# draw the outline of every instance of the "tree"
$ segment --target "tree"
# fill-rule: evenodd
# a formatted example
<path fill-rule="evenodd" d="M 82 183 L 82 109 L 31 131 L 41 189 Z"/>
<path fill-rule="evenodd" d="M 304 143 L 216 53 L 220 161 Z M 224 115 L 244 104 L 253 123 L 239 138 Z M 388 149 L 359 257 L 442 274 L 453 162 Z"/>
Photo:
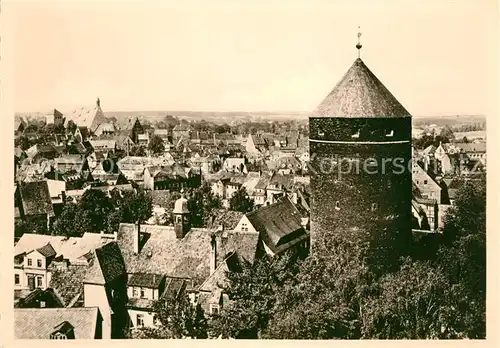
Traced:
<path fill-rule="evenodd" d="M 441 269 L 424 262 L 412 262 L 408 259 L 398 272 L 389 274 L 383 277 L 377 286 L 379 293 L 368 300 L 362 311 L 363 338 L 388 339 L 424 339 L 447 338 L 464 338 L 460 325 L 456 325 L 459 315 L 458 308 L 453 306 L 453 294 L 450 290 L 450 285 Z"/>
<path fill-rule="evenodd" d="M 139 156 L 141 157 L 146 156 L 146 151 L 144 147 L 139 145 L 136 145 L 131 148 L 130 153 L 131 156 Z"/>
<path fill-rule="evenodd" d="M 222 204 L 219 198 L 213 194 L 209 185 L 206 184 L 198 188 L 191 189 L 187 192 L 188 208 L 190 212 L 191 218 L 191 225 L 194 227 L 202 227 L 206 225 L 211 220 L 214 215 L 215 210 L 221 208 Z"/>
<path fill-rule="evenodd" d="M 154 154 L 156 155 L 163 154 L 164 152 L 164 144 L 162 138 L 161 138 L 155 134 L 151 139 L 148 145 L 148 149 Z"/>
<path fill-rule="evenodd" d="M 118 206 L 122 213 L 122 222 L 134 223 L 138 221 L 142 223 L 148 220 L 152 215 L 152 197 L 145 190 L 141 190 L 137 192 L 133 192 L 129 191 L 125 192 L 123 197 L 119 203 Z"/>
<path fill-rule="evenodd" d="M 89 214 L 81 209 L 80 205 L 73 203 L 67 203 L 64 207 L 61 213 L 55 220 L 52 229 L 52 234 L 54 235 L 70 237 L 81 237 L 85 232 L 89 232 L 91 229 L 91 220 Z"/>
<path fill-rule="evenodd" d="M 84 215 L 88 215 L 90 218 L 90 232 L 97 232 L 102 231 L 107 229 L 107 215 L 113 211 L 113 207 L 111 201 L 104 192 L 98 190 L 90 189 L 85 191 L 78 203 L 78 205 Z"/>
<path fill-rule="evenodd" d="M 465 143 L 469 143 L 469 141 L 467 137 L 465 135 L 462 139 L 462 142 Z"/>
<path fill-rule="evenodd" d="M 19 146 L 23 151 L 27 150 L 31 145 L 28 138 L 25 136 L 21 136 L 15 139 L 15 146 Z"/>
<path fill-rule="evenodd" d="M 254 207 L 254 203 L 252 199 L 249 198 L 245 188 L 241 188 L 236 192 L 234 194 L 231 198 L 229 202 L 231 211 L 232 210 L 237 211 L 245 213 L 252 211 Z"/>

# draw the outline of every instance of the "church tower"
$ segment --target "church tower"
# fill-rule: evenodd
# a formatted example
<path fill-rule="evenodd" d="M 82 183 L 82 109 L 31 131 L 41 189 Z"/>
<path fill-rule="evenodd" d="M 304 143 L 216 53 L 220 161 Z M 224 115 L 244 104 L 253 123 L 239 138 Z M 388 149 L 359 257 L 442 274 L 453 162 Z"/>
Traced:
<path fill-rule="evenodd" d="M 312 173 L 311 178 L 312 201 L 311 206 L 311 249 L 313 254 L 323 240 L 335 236 L 351 239 L 361 238 L 370 241 L 370 245 L 378 245 L 381 254 L 399 252 L 407 247 L 411 236 L 411 163 L 411 115 L 396 99 L 360 58 L 359 53 L 362 45 L 357 41 L 358 57 L 343 77 L 312 114 L 309 120 L 309 138 Z"/>

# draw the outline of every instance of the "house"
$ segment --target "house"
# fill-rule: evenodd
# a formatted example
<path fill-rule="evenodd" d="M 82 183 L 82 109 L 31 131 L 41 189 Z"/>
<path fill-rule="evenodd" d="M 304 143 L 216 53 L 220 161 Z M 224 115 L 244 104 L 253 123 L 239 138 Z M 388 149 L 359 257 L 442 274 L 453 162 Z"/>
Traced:
<path fill-rule="evenodd" d="M 54 145 L 48 144 L 36 144 L 26 150 L 27 157 L 32 161 L 42 158 L 48 159 L 52 159 L 56 158 L 59 154 L 57 150 Z"/>
<path fill-rule="evenodd" d="M 456 146 L 460 151 L 462 153 L 466 155 L 469 159 L 474 160 L 479 160 L 484 164 L 486 164 L 486 143 L 484 142 L 480 142 L 478 143 L 457 143 Z"/>
<path fill-rule="evenodd" d="M 189 294 L 195 294 L 202 283 L 210 276 L 229 253 L 235 252 L 240 260 L 253 263 L 257 255 L 258 233 L 235 233 L 231 231 L 200 228 L 190 228 L 190 213 L 187 207 L 187 200 L 182 197 L 174 203 L 174 226 L 142 225 L 121 223 L 117 238 L 125 263 L 128 275 L 139 273 L 143 274 L 158 275 L 186 280 L 185 291 Z"/>
<path fill-rule="evenodd" d="M 245 164 L 245 159 L 243 158 L 233 158 L 229 157 L 231 158 L 226 158 L 224 162 L 223 161 L 222 169 L 233 173 L 248 173 L 248 171 Z"/>
<path fill-rule="evenodd" d="M 185 289 L 186 280 L 179 278 L 170 278 L 159 274 L 139 273 L 129 274 L 127 286 L 128 304 L 127 302 L 128 315 L 130 319 L 130 327 L 134 328 L 147 327 L 153 327 L 158 324 L 156 316 L 153 310 L 154 301 L 166 298 L 174 300 L 178 299 Z"/>
<path fill-rule="evenodd" d="M 52 288 L 48 288 L 43 290 L 41 288 L 37 288 L 33 290 L 14 290 L 14 308 L 61 308 L 65 307 L 63 302 L 57 293 Z"/>
<path fill-rule="evenodd" d="M 28 124 L 27 123 L 23 117 L 17 114 L 16 114 L 14 118 L 14 129 L 15 135 L 23 133 Z"/>
<path fill-rule="evenodd" d="M 292 192 L 293 187 L 295 178 L 294 175 L 286 175 L 277 173 L 273 173 L 270 179 L 266 188 L 266 201 L 270 204 L 276 203 L 278 198 L 283 196 L 287 192 Z"/>
<path fill-rule="evenodd" d="M 54 169 L 63 174 L 74 174 L 78 176 L 84 176 L 85 172 L 89 172 L 89 165 L 86 157 L 81 155 L 64 155 L 66 156 L 59 157 L 54 160 Z"/>
<path fill-rule="evenodd" d="M 284 175 L 288 175 L 297 173 L 301 171 L 304 165 L 296 158 L 292 156 L 281 156 L 273 161 L 267 161 L 267 167 L 271 170 L 279 174 Z"/>
<path fill-rule="evenodd" d="M 24 221 L 35 221 L 42 224 L 38 227 L 47 226 L 47 230 L 49 230 L 51 219 L 55 216 L 48 186 L 47 181 L 35 181 L 33 182 L 19 182 L 17 191 L 16 192 L 16 200 L 18 200 L 18 204 L 20 216 Z"/>
<path fill-rule="evenodd" d="M 412 186 L 412 212 L 414 217 L 416 217 L 419 222 L 417 229 L 422 230 L 437 231 L 441 227 L 443 227 L 439 225 L 439 206 L 437 198 L 429 198 L 425 197 L 419 187 L 413 181 Z"/>
<path fill-rule="evenodd" d="M 52 263 L 58 260 L 66 260 L 72 263 L 77 264 L 85 261 L 80 258 L 94 248 L 99 247 L 114 240 L 115 236 L 102 234 L 89 233 L 85 233 L 81 238 L 77 237 L 68 238 L 61 236 L 55 236 L 31 233 L 24 233 L 15 246 L 14 255 L 14 271 L 15 275 L 14 284 L 14 289 L 28 289 L 32 290 L 36 288 L 46 289 L 51 282 L 52 274 L 50 268 Z"/>
<path fill-rule="evenodd" d="M 177 144 L 178 142 L 181 138 L 190 139 L 190 135 L 192 131 L 192 127 L 188 124 L 184 123 L 182 123 L 175 126 L 172 131 L 172 139 L 174 144 Z"/>
<path fill-rule="evenodd" d="M 88 140 L 89 136 L 90 136 L 89 132 L 89 128 L 86 126 L 77 126 L 75 130 L 73 135 L 76 142 L 78 143 L 82 143 Z"/>
<path fill-rule="evenodd" d="M 184 187 L 199 187 L 201 184 L 201 174 L 195 170 L 187 167 L 184 167 L 176 163 L 169 166 L 155 166 L 147 167 L 144 171 L 144 188 L 151 190 L 177 189 L 181 189 Z"/>
<path fill-rule="evenodd" d="M 249 154 L 264 154 L 268 149 L 268 145 L 266 141 L 263 136 L 257 135 L 249 134 L 245 145 L 246 152 Z"/>
<path fill-rule="evenodd" d="M 109 123 L 103 112 L 101 108 L 100 101 L 98 98 L 94 106 L 84 106 L 76 108 L 70 112 L 67 116 L 65 120 L 65 126 L 67 127 L 68 122 L 71 121 L 79 127 L 86 127 L 90 134 L 92 134 L 96 131 L 100 124 Z"/>
<path fill-rule="evenodd" d="M 97 152 L 108 152 L 113 153 L 117 150 L 116 141 L 114 140 L 91 140 L 89 141 L 91 145 L 93 150 Z"/>
<path fill-rule="evenodd" d="M 84 307 L 98 307 L 102 317 L 102 338 L 122 338 L 125 330 L 128 324 L 126 304 L 127 302 L 127 290 L 126 285 L 127 279 L 127 275 L 123 258 L 117 243 L 113 241 L 93 250 L 90 264 L 83 280 L 84 296 Z"/>
<path fill-rule="evenodd" d="M 94 136 L 99 137 L 105 135 L 111 135 L 115 134 L 115 130 L 116 131 L 114 126 L 113 123 L 107 122 L 106 122 L 98 125 L 96 129 L 93 133 Z"/>
<path fill-rule="evenodd" d="M 245 214 L 235 228 L 234 232 L 244 232 L 259 233 L 259 238 L 263 245 L 265 251 L 270 255 L 274 255 L 282 253 L 291 248 L 307 251 L 309 247 L 309 234 L 306 229 L 307 221 L 287 196 L 273 204 L 262 207 L 252 212 Z"/>
<path fill-rule="evenodd" d="M 89 308 L 18 308 L 14 309 L 14 326 L 15 330 L 14 335 L 15 339 L 52 339 L 56 340 L 77 339 L 98 339 L 102 338 L 102 318 L 98 308 L 93 307 Z"/>
<path fill-rule="evenodd" d="M 64 122 L 63 114 L 59 111 L 57 109 L 53 109 L 53 110 L 45 114 L 45 123 L 48 124 L 53 124 L 57 126 L 62 125 Z"/>
<path fill-rule="evenodd" d="M 148 133 L 144 133 L 142 134 L 138 134 L 137 137 L 137 141 L 136 143 L 140 146 L 142 146 L 146 148 L 148 147 L 150 139 Z"/>
<path fill-rule="evenodd" d="M 423 198 L 431 199 L 435 199 L 439 205 L 441 202 L 442 189 L 441 186 L 415 161 L 413 161 L 412 166 L 412 178 L 413 182 L 420 191 Z"/>

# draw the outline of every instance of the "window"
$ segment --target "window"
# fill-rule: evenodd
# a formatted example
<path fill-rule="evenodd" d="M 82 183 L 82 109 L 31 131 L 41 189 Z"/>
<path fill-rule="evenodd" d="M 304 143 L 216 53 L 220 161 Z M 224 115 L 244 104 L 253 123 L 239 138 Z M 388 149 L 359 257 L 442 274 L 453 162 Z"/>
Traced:
<path fill-rule="evenodd" d="M 325 135 L 324 131 L 321 129 L 319 129 L 318 132 L 318 136 L 320 137 L 324 137 Z"/>
<path fill-rule="evenodd" d="M 242 223 L 242 225 L 241 230 L 245 232 L 248 232 L 248 227 L 246 223 Z"/>
<path fill-rule="evenodd" d="M 141 298 L 145 298 L 145 289 L 144 288 L 140 288 L 140 296 Z"/>
<path fill-rule="evenodd" d="M 219 309 L 220 309 L 218 304 L 210 304 L 210 314 L 219 314 Z"/>
<path fill-rule="evenodd" d="M 424 184 L 428 184 L 428 181 L 426 180 L 424 180 Z"/>
<path fill-rule="evenodd" d="M 42 265 L 42 260 L 41 259 L 37 259 L 37 267 L 40 267 L 41 269 Z"/>
<path fill-rule="evenodd" d="M 136 321 L 136 326 L 139 327 L 143 327 L 144 325 L 144 315 L 142 314 L 137 314 Z"/>
<path fill-rule="evenodd" d="M 157 318 L 155 314 L 153 317 L 153 325 L 157 325 Z"/>
<path fill-rule="evenodd" d="M 338 210 L 340 210 L 340 202 L 338 201 L 336 201 L 335 205 L 335 209 Z"/>
<path fill-rule="evenodd" d="M 394 130 L 389 130 L 391 131 L 386 131 L 386 137 L 393 137 L 394 133 Z"/>
<path fill-rule="evenodd" d="M 67 339 L 66 335 L 65 335 L 61 333 L 58 332 L 54 334 L 51 334 L 50 339 L 54 339 L 58 340 L 59 339 Z"/>
<path fill-rule="evenodd" d="M 27 262 L 28 264 L 28 266 L 32 266 L 32 259 L 28 258 Z"/>
<path fill-rule="evenodd" d="M 351 135 L 351 138 L 359 138 L 360 136 L 360 131 L 359 129 Z"/>
<path fill-rule="evenodd" d="M 16 286 L 18 284 L 20 284 L 20 278 L 19 274 L 15 274 L 15 282 Z"/>
<path fill-rule="evenodd" d="M 376 203 L 372 203 L 371 207 L 371 211 L 376 211 L 378 208 L 378 204 Z"/>
<path fill-rule="evenodd" d="M 133 297 L 137 298 L 138 296 L 138 288 L 134 287 L 133 290 Z"/>
<path fill-rule="evenodd" d="M 37 276 L 39 277 L 36 277 L 37 281 L 37 287 L 42 287 L 43 278 L 41 276 Z"/>
<path fill-rule="evenodd" d="M 44 301 L 40 301 L 40 308 L 45 308 L 46 306 L 46 302 Z"/>

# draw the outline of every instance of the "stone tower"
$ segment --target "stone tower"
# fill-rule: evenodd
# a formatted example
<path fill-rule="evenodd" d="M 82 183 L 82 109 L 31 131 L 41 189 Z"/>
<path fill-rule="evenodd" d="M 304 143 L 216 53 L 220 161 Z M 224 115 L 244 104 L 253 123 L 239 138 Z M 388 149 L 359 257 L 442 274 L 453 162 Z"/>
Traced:
<path fill-rule="evenodd" d="M 411 116 L 408 112 L 370 70 L 358 57 L 344 76 L 312 114 L 309 120 L 311 166 L 313 171 L 311 178 L 312 199 L 311 206 L 311 247 L 313 254 L 323 239 L 338 235 L 351 239 L 362 238 L 369 241 L 384 254 L 400 251 L 407 247 L 411 236 L 411 167 Z M 362 48 L 358 42 L 357 49 Z"/>

